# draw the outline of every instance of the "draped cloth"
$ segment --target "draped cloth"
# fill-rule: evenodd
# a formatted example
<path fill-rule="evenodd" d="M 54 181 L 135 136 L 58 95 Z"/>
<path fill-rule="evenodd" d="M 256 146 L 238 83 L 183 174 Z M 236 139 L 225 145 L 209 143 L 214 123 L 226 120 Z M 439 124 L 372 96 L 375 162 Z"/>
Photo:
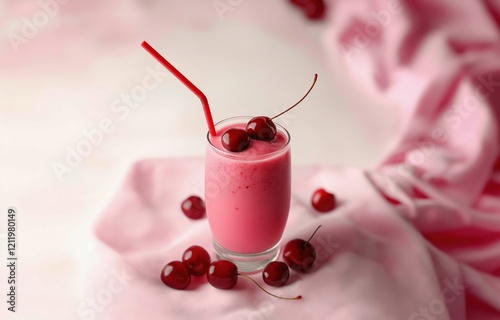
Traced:
<path fill-rule="evenodd" d="M 306 240 L 318 225 L 322 225 L 312 242 L 317 251 L 317 262 L 308 274 L 293 273 L 287 286 L 269 290 L 287 296 L 303 295 L 300 301 L 284 301 L 268 296 L 247 280 L 241 278 L 233 290 L 219 290 L 210 286 L 204 278 L 195 278 L 187 291 L 178 291 L 164 286 L 159 279 L 160 270 L 169 260 L 180 260 L 183 250 L 194 243 L 207 248 L 214 259 L 207 219 L 196 221 L 188 220 L 180 211 L 180 202 L 195 190 L 203 190 L 203 158 L 146 159 L 133 165 L 115 196 L 98 217 L 95 226 L 96 237 L 103 243 L 100 263 L 113 272 L 124 288 L 113 296 L 113 302 L 101 310 L 79 309 L 80 313 L 104 319 L 371 319 L 420 319 L 485 320 L 500 319 L 500 163 L 499 158 L 500 59 L 500 2 L 492 0 L 389 0 L 340 0 L 329 3 L 328 26 L 324 39 L 326 54 L 340 53 L 356 87 L 396 116 L 397 122 L 384 160 L 370 169 L 324 164 L 312 164 L 293 167 L 291 211 L 282 243 L 298 237 Z M 339 202 L 338 207 L 330 213 L 320 215 L 311 208 L 310 197 L 318 187 L 334 190 Z M 97 295 L 110 278 L 93 274 L 90 278 L 91 293 Z M 259 273 L 253 277 L 263 284 Z"/>

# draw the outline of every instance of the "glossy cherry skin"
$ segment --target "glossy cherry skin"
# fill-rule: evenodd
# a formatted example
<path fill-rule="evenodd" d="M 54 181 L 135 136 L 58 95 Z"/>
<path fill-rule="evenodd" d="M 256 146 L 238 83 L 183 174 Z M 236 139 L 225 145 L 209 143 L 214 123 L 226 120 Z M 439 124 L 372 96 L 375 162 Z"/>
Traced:
<path fill-rule="evenodd" d="M 323 213 L 328 212 L 334 209 L 336 205 L 336 199 L 334 194 L 327 192 L 325 189 L 321 188 L 316 190 L 313 194 L 311 199 L 311 203 L 314 209 L 318 211 Z"/>
<path fill-rule="evenodd" d="M 245 150 L 249 146 L 250 142 L 250 136 L 245 130 L 236 128 L 231 128 L 224 133 L 221 138 L 222 146 L 227 150 L 233 152 L 240 152 Z"/>
<path fill-rule="evenodd" d="M 201 276 L 207 273 L 209 266 L 211 262 L 211 259 L 207 251 L 201 246 L 193 245 L 184 251 L 182 258 L 182 262 L 186 265 L 189 273 L 194 276 Z"/>
<path fill-rule="evenodd" d="M 171 261 L 162 269 L 160 277 L 162 282 L 166 285 L 172 288 L 176 289 L 181 290 L 185 289 L 189 285 L 191 281 L 191 277 L 185 264 L 180 261 Z"/>
<path fill-rule="evenodd" d="M 200 197 L 196 196 L 190 196 L 182 202 L 181 207 L 181 209 L 186 216 L 191 219 L 200 219 L 205 215 L 205 211 L 206 211 L 204 202 Z"/>
<path fill-rule="evenodd" d="M 246 130 L 252 139 L 260 140 L 265 141 L 271 141 L 275 138 L 277 129 L 275 124 L 270 118 L 263 116 L 259 116 L 251 119 L 247 124 Z"/>
<path fill-rule="evenodd" d="M 237 266 L 233 263 L 229 261 L 225 260 L 219 260 L 211 263 L 208 270 L 207 275 L 208 282 L 214 287 L 220 289 L 229 289 L 233 288 L 236 284 L 238 280 L 238 275 Z"/>
<path fill-rule="evenodd" d="M 278 261 L 273 261 L 268 263 L 262 272 L 262 276 L 265 283 L 271 286 L 278 287 L 283 286 L 288 281 L 290 274 L 289 268 L 284 262 Z"/>
<path fill-rule="evenodd" d="M 314 247 L 311 243 L 301 239 L 295 239 L 290 241 L 285 245 L 283 253 L 283 258 L 290 268 L 304 273 L 310 271 L 316 258 L 316 252 Z"/>

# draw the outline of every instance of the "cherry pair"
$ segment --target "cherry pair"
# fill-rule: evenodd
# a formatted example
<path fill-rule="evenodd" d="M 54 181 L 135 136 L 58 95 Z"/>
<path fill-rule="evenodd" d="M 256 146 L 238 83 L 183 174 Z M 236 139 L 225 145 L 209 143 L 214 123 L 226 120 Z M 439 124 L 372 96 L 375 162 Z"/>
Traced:
<path fill-rule="evenodd" d="M 251 281 L 262 290 L 273 297 L 285 300 L 298 300 L 302 298 L 302 296 L 290 297 L 284 297 L 278 296 L 266 290 L 253 279 L 247 275 L 238 273 L 237 266 L 232 262 L 225 260 L 219 260 L 213 262 L 210 266 L 207 276 L 208 282 L 213 286 L 219 289 L 232 289 L 237 283 L 239 275 Z M 265 267 L 269 270 L 284 270 L 282 266 L 277 268 L 274 266 L 280 266 L 282 263 L 288 272 L 288 267 L 281 262 L 275 261 L 270 263 Z M 279 286 L 279 285 L 265 276 L 264 281 L 275 286 Z M 288 280 L 288 276 L 285 281 Z"/>
<path fill-rule="evenodd" d="M 238 273 L 237 266 L 232 262 L 225 260 L 220 260 L 218 261 L 214 261 L 210 266 L 207 274 L 207 278 L 210 284 L 215 287 L 221 289 L 230 289 L 236 285 L 238 276 L 244 276 L 255 283 L 255 281 L 249 277 Z M 290 274 L 289 268 L 284 262 L 278 261 L 272 261 L 266 265 L 262 273 L 263 281 L 270 286 L 277 287 L 283 286 L 288 281 Z M 257 284 L 262 290 L 267 291 Z"/>
<path fill-rule="evenodd" d="M 246 129 L 247 130 L 235 128 L 228 129 L 221 137 L 222 145 L 226 150 L 234 152 L 241 152 L 248 148 L 251 139 L 266 141 L 271 141 L 275 138 L 276 132 L 276 126 L 270 118 L 263 116 L 253 117 L 247 124 Z"/>
<path fill-rule="evenodd" d="M 182 261 L 172 261 L 165 265 L 161 272 L 160 278 L 163 283 L 168 286 L 175 289 L 182 290 L 188 287 L 191 281 L 191 276 L 201 276 L 207 273 L 211 260 L 210 256 L 206 250 L 200 246 L 194 245 L 185 250 L 182 256 Z"/>
<path fill-rule="evenodd" d="M 247 124 L 245 129 L 235 128 L 230 128 L 223 133 L 221 137 L 221 145 L 227 150 L 233 152 L 241 152 L 247 149 L 250 145 L 251 139 L 265 141 L 271 141 L 275 138 L 277 131 L 276 126 L 272 120 L 289 111 L 305 99 L 314 86 L 317 80 L 317 74 L 315 74 L 313 82 L 306 94 L 297 102 L 286 110 L 271 118 L 264 116 L 258 116 L 251 119 Z"/>
<path fill-rule="evenodd" d="M 283 251 L 283 259 L 286 263 L 279 261 L 273 261 L 267 264 L 262 273 L 264 282 L 265 282 L 269 285 L 278 287 L 283 285 L 288 281 L 290 274 L 288 266 L 289 267 L 297 271 L 305 273 L 311 270 L 316 258 L 316 252 L 314 246 L 309 242 L 314 236 L 321 226 L 320 224 L 308 240 L 306 241 L 302 239 L 293 239 L 286 244 Z"/>

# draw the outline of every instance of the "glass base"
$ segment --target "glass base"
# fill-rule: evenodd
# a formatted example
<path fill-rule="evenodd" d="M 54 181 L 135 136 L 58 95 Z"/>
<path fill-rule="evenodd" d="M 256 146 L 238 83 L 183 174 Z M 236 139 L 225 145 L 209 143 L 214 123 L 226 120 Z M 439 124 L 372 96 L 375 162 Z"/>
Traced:
<path fill-rule="evenodd" d="M 237 253 L 226 249 L 219 245 L 217 242 L 213 241 L 213 245 L 216 253 L 219 259 L 227 260 L 232 262 L 238 267 L 238 272 L 243 273 L 251 273 L 256 272 L 263 269 L 268 263 L 277 259 L 279 255 L 280 251 L 280 241 L 273 247 L 263 252 L 252 254 L 247 254 Z"/>

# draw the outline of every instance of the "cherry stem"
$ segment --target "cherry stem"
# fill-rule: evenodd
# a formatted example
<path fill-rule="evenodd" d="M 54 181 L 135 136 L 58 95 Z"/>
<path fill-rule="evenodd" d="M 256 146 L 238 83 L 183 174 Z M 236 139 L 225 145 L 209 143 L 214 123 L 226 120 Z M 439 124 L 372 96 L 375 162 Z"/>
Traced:
<path fill-rule="evenodd" d="M 306 93 L 300 100 L 290 107 L 277 115 L 276 115 L 270 119 L 272 120 L 278 117 L 287 112 L 296 106 L 300 103 L 306 98 L 313 88 L 317 80 L 318 75 L 314 73 L 314 77 L 313 82 L 309 89 Z"/>
<path fill-rule="evenodd" d="M 238 275 L 243 277 L 246 278 L 254 283 L 262 290 L 268 294 L 276 298 L 286 300 L 298 300 L 302 298 L 301 294 L 297 296 L 292 298 L 288 297 L 283 297 L 273 294 L 265 289 L 260 285 L 252 278 L 247 275 L 238 273 Z"/>
<path fill-rule="evenodd" d="M 208 101 L 204 93 L 200 90 L 180 72 L 171 64 L 159 53 L 145 41 L 140 45 L 157 60 L 167 69 L 175 76 L 200 99 L 202 104 L 209 131 L 212 136 L 216 136 L 216 132 Z"/>
<path fill-rule="evenodd" d="M 314 236 L 318 230 L 322 225 L 319 225 L 310 237 L 306 242 L 305 244 L 304 242 L 302 249 L 304 250 L 307 245 L 311 240 Z"/>

